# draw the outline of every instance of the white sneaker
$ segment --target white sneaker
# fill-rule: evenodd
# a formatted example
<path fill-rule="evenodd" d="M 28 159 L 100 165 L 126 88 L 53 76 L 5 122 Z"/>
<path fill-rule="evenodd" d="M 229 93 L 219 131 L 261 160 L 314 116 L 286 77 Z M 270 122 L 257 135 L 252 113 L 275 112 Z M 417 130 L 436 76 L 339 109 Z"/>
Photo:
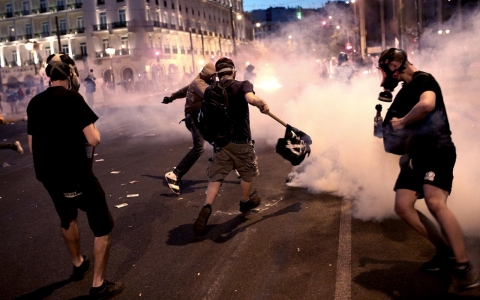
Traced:
<path fill-rule="evenodd" d="M 180 189 L 181 181 L 173 171 L 172 171 L 165 174 L 165 177 L 169 187 L 175 194 L 180 194 Z"/>
<path fill-rule="evenodd" d="M 17 141 L 13 144 L 15 144 L 17 148 L 17 152 L 20 154 L 23 154 L 24 152 L 24 151 L 19 141 Z"/>

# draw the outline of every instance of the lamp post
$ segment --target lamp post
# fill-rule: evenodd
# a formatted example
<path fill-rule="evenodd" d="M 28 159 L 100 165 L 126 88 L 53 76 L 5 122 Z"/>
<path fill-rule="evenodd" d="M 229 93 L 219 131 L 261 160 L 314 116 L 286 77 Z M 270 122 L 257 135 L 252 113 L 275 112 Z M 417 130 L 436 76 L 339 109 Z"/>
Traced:
<path fill-rule="evenodd" d="M 37 71 L 35 59 L 36 50 L 37 42 L 35 41 L 27 41 L 27 43 L 25 43 L 25 47 L 27 51 L 28 51 L 32 54 L 33 62 L 34 67 L 35 75 L 37 75 Z"/>
<path fill-rule="evenodd" d="M 111 74 L 110 72 L 111 77 L 112 89 L 116 88 L 115 87 L 114 77 L 113 72 L 113 56 L 115 53 L 115 49 L 110 47 L 105 49 L 106 53 L 109 54 L 110 58 L 111 66 L 110 64 L 110 68 Z"/>

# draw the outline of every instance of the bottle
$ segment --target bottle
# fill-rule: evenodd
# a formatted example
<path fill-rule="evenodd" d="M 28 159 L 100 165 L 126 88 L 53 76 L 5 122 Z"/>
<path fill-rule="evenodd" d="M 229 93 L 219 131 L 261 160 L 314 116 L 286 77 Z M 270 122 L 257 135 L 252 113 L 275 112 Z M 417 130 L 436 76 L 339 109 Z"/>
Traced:
<path fill-rule="evenodd" d="M 383 119 L 381 115 L 382 107 L 382 105 L 381 104 L 377 104 L 375 107 L 376 111 L 376 115 L 374 118 L 374 136 L 378 138 L 383 138 L 383 127 L 382 129 Z"/>

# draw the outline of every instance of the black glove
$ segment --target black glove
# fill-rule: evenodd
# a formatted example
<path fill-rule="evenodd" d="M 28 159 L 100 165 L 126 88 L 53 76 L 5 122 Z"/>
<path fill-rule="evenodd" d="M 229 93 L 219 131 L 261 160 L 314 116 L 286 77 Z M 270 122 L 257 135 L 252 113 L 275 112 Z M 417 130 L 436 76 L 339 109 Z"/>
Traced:
<path fill-rule="evenodd" d="M 164 97 L 163 101 L 162 102 L 162 103 L 167 104 L 173 102 L 173 100 L 169 97 Z"/>

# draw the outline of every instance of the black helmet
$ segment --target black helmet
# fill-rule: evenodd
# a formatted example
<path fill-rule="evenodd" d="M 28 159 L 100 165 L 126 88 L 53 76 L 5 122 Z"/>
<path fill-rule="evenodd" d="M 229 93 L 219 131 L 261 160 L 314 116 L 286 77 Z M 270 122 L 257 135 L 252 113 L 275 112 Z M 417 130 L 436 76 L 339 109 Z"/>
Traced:
<path fill-rule="evenodd" d="M 338 56 L 338 59 L 337 59 L 339 67 L 343 62 L 347 62 L 348 61 L 348 57 L 346 53 L 344 52 L 340 52 Z"/>

